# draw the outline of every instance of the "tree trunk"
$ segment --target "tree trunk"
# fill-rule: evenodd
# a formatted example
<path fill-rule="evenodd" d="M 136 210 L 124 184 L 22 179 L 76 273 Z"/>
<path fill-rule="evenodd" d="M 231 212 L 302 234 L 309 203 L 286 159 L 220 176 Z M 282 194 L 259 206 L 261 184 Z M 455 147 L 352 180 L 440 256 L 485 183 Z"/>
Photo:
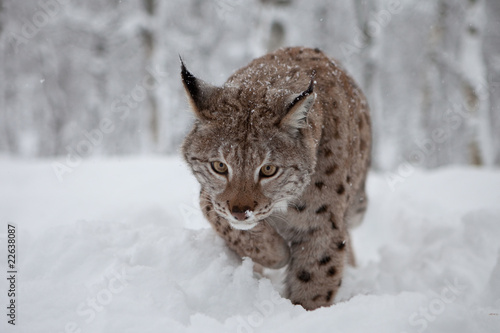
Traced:
<path fill-rule="evenodd" d="M 500 165 L 500 1 L 496 0 L 486 0 L 486 10 L 487 22 L 485 28 L 483 43 L 483 54 L 486 68 L 489 100 L 489 129 L 491 140 L 491 147 L 490 151 L 493 155 L 492 161 L 496 166 Z"/>

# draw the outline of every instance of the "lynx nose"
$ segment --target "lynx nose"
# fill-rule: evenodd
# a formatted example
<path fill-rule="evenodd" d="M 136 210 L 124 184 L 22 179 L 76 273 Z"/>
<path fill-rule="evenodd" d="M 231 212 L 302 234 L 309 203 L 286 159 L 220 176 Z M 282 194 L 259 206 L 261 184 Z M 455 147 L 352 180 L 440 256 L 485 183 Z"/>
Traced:
<path fill-rule="evenodd" d="M 251 208 L 248 206 L 241 207 L 239 206 L 233 206 L 231 213 L 234 218 L 239 221 L 243 221 L 247 219 L 248 219 L 247 211 L 251 211 Z"/>

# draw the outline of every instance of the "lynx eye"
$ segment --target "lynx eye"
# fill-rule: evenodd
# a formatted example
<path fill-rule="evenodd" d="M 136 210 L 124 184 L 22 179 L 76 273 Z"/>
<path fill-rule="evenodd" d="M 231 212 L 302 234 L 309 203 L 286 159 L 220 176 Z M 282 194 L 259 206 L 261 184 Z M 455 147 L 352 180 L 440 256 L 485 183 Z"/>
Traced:
<path fill-rule="evenodd" d="M 262 166 L 260 170 L 260 175 L 263 177 L 270 177 L 276 174 L 276 173 L 278 169 L 277 167 L 273 165 L 268 164 L 263 166 Z"/>
<path fill-rule="evenodd" d="M 228 168 L 226 164 L 220 161 L 216 161 L 211 163 L 212 169 L 216 172 L 220 174 L 226 174 L 228 170 Z"/>

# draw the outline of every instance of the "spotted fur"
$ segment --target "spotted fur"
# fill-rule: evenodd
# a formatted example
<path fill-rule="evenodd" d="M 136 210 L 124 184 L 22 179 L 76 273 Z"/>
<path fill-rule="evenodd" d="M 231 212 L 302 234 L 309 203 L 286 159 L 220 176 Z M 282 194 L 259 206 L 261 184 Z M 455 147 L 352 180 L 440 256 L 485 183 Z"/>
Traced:
<path fill-rule="evenodd" d="M 249 257 L 264 267 L 279 268 L 288 265 L 286 280 L 286 297 L 307 309 L 330 305 L 341 283 L 345 262 L 355 263 L 348 231 L 349 227 L 360 222 L 366 208 L 365 181 L 370 162 L 371 139 L 369 109 L 364 96 L 352 79 L 334 62 L 317 49 L 297 48 L 285 48 L 256 59 L 232 75 L 222 87 L 216 87 L 196 78 L 182 65 L 182 79 L 192 109 L 196 117 L 193 128 L 186 138 L 182 147 L 184 157 L 202 187 L 200 201 L 204 215 L 219 235 L 225 239 L 229 247 L 242 256 Z M 272 177 L 262 177 L 258 169 L 267 164 L 278 166 L 278 173 Z M 228 165 L 228 173 L 221 174 L 215 173 L 210 164 L 216 160 Z"/>

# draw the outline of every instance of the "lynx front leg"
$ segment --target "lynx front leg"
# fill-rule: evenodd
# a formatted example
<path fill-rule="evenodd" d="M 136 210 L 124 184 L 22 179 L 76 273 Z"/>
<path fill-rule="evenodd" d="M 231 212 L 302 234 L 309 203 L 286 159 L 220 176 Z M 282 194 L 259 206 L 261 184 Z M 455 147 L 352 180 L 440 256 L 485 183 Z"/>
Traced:
<path fill-rule="evenodd" d="M 288 263 L 290 255 L 290 250 L 287 243 L 266 221 L 262 221 L 250 230 L 237 230 L 232 228 L 228 221 L 215 213 L 211 204 L 208 200 L 201 198 L 201 205 L 204 215 L 218 234 L 225 240 L 229 247 L 242 257 L 249 257 L 255 262 L 265 267 L 277 269 L 283 267 Z"/>
<path fill-rule="evenodd" d="M 334 296 L 341 284 L 343 271 L 347 249 L 347 244 L 348 238 L 339 230 L 332 230 L 332 228 L 324 228 L 311 231 L 313 234 L 304 239 L 292 242 L 291 249 L 291 254 L 292 258 L 289 265 L 286 279 L 287 293 L 287 297 L 295 304 L 299 304 L 308 310 L 312 310 L 322 306 L 328 306 L 332 304 Z"/>

